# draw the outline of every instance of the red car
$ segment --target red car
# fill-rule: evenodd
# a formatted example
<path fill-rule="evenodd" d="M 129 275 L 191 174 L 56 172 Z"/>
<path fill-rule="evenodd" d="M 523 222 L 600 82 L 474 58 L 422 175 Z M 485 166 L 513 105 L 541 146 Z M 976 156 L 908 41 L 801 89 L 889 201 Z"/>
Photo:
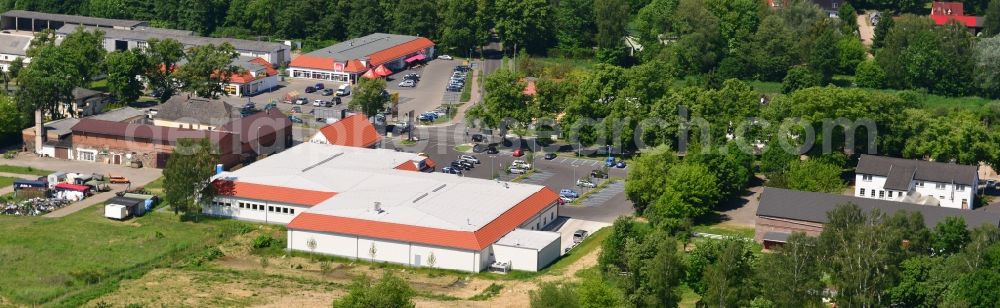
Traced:
<path fill-rule="evenodd" d="M 515 149 L 517 150 L 514 150 L 512 155 L 515 157 L 520 157 L 524 155 L 525 154 L 523 150 L 519 149 Z"/>

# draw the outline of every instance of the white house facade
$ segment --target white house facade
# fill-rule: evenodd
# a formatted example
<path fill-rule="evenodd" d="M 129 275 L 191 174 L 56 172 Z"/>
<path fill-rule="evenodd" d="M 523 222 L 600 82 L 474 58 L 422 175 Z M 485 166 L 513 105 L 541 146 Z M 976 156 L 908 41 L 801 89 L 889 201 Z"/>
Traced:
<path fill-rule="evenodd" d="M 945 163 L 902 159 L 868 155 L 862 155 L 856 168 L 855 188 L 854 195 L 859 197 L 962 209 L 974 209 L 978 184 L 978 167 Z"/>

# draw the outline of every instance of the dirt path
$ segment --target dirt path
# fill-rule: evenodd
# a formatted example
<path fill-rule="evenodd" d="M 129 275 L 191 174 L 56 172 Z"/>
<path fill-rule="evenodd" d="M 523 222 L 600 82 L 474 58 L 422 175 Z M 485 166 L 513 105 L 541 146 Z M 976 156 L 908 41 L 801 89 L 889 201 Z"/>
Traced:
<path fill-rule="evenodd" d="M 870 23 L 868 14 L 862 14 L 857 16 L 857 24 L 859 28 L 859 33 L 862 41 L 865 46 L 871 46 L 873 42 L 874 33 L 874 29 Z"/>

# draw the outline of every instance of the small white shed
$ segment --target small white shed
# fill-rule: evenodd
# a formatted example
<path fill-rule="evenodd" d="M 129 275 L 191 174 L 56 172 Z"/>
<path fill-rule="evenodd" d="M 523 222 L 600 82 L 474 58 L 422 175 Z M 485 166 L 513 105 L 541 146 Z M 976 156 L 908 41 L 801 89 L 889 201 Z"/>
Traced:
<path fill-rule="evenodd" d="M 559 232 L 542 231 L 538 231 L 523 229 L 515 229 L 493 244 L 492 247 L 495 262 L 506 263 L 510 269 L 535 272 L 547 266 L 560 256 L 561 246 L 561 236 Z"/>

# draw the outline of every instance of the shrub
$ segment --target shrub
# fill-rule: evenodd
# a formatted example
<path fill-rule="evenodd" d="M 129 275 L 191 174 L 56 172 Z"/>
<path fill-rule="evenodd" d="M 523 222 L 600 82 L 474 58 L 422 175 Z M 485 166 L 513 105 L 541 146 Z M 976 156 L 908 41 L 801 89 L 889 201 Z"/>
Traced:
<path fill-rule="evenodd" d="M 271 246 L 275 240 L 268 234 L 262 234 L 257 237 L 253 240 L 252 247 L 256 249 L 259 249 L 271 247 Z"/>
<path fill-rule="evenodd" d="M 94 284 L 99 283 L 102 277 L 102 274 L 96 270 L 89 269 L 87 270 L 73 271 L 69 273 L 75 280 L 82 282 L 86 284 Z"/>

